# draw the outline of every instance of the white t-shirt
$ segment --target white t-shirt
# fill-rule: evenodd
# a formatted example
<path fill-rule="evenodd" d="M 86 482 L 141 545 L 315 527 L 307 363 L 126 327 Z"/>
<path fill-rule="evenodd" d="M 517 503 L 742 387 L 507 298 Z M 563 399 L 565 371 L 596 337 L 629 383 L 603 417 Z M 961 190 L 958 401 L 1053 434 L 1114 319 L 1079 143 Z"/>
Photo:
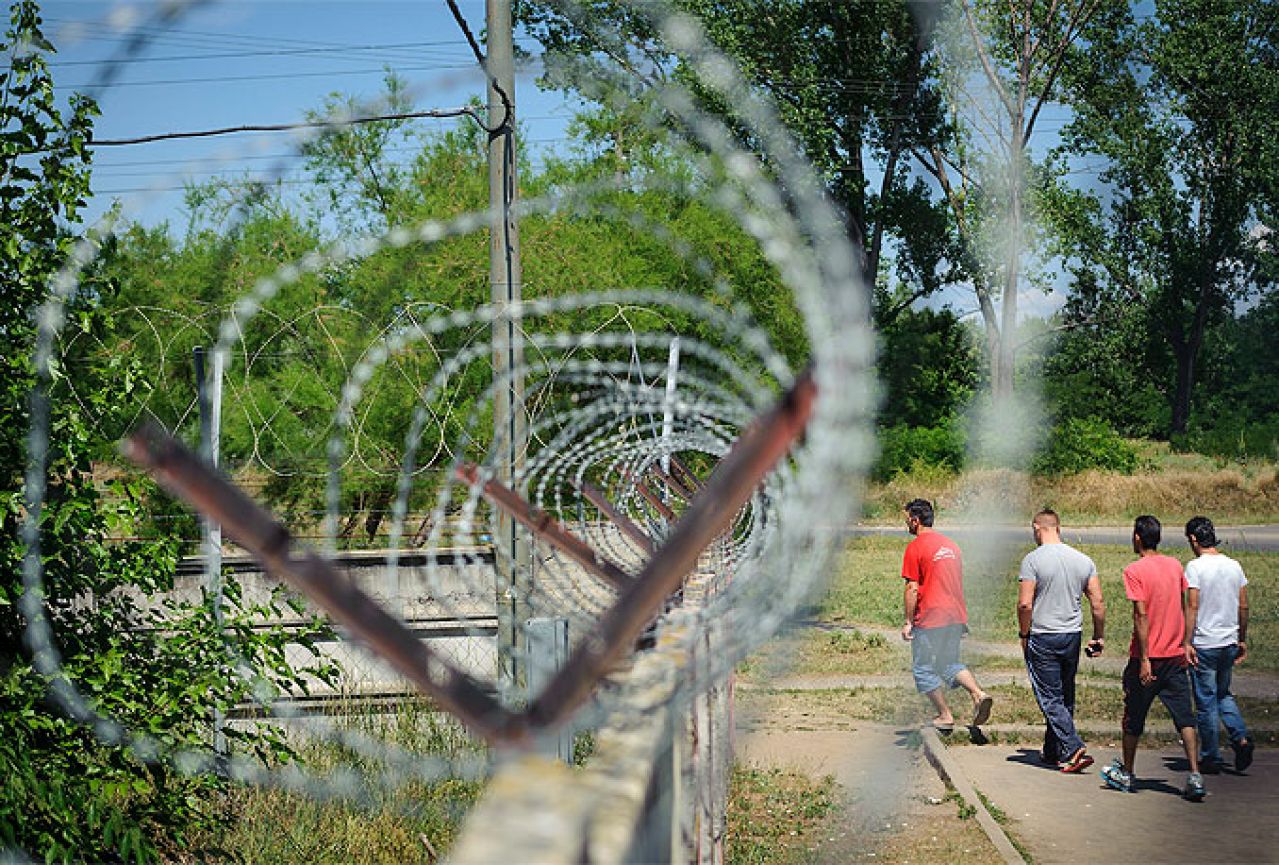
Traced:
<path fill-rule="evenodd" d="M 1192 645 L 1196 648 L 1212 649 L 1234 645 L 1238 639 L 1238 606 L 1240 589 L 1248 582 L 1240 565 L 1230 557 L 1220 553 L 1201 555 L 1185 565 L 1185 575 L 1190 588 L 1199 590 L 1199 600 L 1195 631 L 1192 637 Z"/>

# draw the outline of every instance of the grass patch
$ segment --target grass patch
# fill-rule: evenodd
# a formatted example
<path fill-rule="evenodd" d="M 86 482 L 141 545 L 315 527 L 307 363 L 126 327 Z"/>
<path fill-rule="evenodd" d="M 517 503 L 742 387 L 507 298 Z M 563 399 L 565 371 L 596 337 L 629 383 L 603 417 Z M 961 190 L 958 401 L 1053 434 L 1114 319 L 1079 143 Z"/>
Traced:
<path fill-rule="evenodd" d="M 359 801 L 322 797 L 328 791 L 316 790 L 316 794 L 235 784 L 226 790 L 219 805 L 230 818 L 223 827 L 198 840 L 193 849 L 222 852 L 222 859 L 258 863 L 330 862 L 370 863 L 427 862 L 443 857 L 454 842 L 462 821 L 483 790 L 483 781 L 475 777 L 403 780 L 384 789 L 375 788 Z M 423 704 L 410 701 L 388 715 L 357 708 L 341 721 L 347 730 L 408 752 L 407 760 L 438 758 L 470 760 L 479 772 L 483 749 L 457 722 Z M 352 772 L 374 780 L 412 767 L 394 766 L 332 740 L 306 739 L 299 735 L 297 747 L 300 763 L 307 772 L 322 778 Z"/>
<path fill-rule="evenodd" d="M 731 779 L 727 815 L 726 860 L 730 865 L 796 865 L 816 861 L 816 851 L 835 806 L 835 781 L 830 775 L 816 780 L 801 773 L 774 768 L 764 769 L 735 765 Z"/>
<path fill-rule="evenodd" d="M 811 691 L 783 690 L 740 692 L 737 699 L 744 717 L 771 717 L 793 728 L 828 729 L 852 729 L 858 720 L 905 726 L 924 724 L 932 717 L 926 700 L 904 681 L 901 687 L 838 689 Z M 1122 690 L 1113 684 L 1104 685 L 1081 679 L 1077 689 L 1075 717 L 1081 729 L 1096 728 L 1111 730 L 1117 728 L 1122 717 Z M 998 685 L 985 688 L 996 699 L 991 724 L 1041 728 L 1044 720 L 1030 688 L 1022 685 Z M 1279 704 L 1248 698 L 1239 698 L 1240 708 L 1247 720 L 1256 727 L 1258 741 L 1268 741 L 1269 733 L 1279 721 Z M 1167 712 L 1158 703 L 1151 709 L 1145 735 L 1161 739 L 1174 734 Z M 970 711 L 968 697 L 961 692 L 953 692 L 947 696 L 953 711 L 961 721 Z M 947 742 L 962 745 L 967 739 L 962 723 Z M 1021 741 L 1007 733 L 987 731 L 993 741 Z"/>
<path fill-rule="evenodd" d="M 845 625 L 868 624 L 897 628 L 902 620 L 901 558 L 908 539 L 903 537 L 864 537 L 851 540 L 830 588 L 816 610 L 818 621 Z M 1022 557 L 1033 547 L 1029 542 L 998 556 L 973 556 L 965 561 L 965 587 L 973 636 L 977 639 L 1015 644 L 1018 635 L 1015 609 L 1017 594 L 1017 571 Z M 1279 671 L 1279 554 L 1251 552 L 1233 553 L 1248 575 L 1250 604 L 1249 655 L 1246 667 L 1273 672 Z M 1130 549 L 1114 545 L 1079 545 L 1079 549 L 1093 558 L 1101 577 L 1107 609 L 1107 655 L 1124 656 L 1132 630 L 1132 603 L 1125 598 L 1121 571 L 1135 559 Z M 1167 551 L 1185 562 L 1191 557 L 1188 551 L 1174 544 Z M 1085 610 L 1085 629 L 1091 628 Z"/>

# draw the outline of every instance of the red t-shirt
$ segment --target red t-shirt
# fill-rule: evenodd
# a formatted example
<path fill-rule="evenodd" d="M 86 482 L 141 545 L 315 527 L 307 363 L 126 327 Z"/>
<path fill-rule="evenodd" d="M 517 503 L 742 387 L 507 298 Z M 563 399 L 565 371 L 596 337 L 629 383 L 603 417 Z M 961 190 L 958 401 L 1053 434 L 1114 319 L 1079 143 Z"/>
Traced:
<path fill-rule="evenodd" d="M 1129 600 L 1145 602 L 1149 618 L 1149 631 L 1147 643 L 1147 654 L 1150 659 L 1164 659 L 1184 656 L 1185 622 L 1181 598 L 1188 585 L 1180 562 L 1172 557 L 1160 554 L 1151 556 L 1144 556 L 1124 569 L 1123 574 L 1126 595 Z M 1139 658 L 1135 634 L 1130 646 L 1130 657 Z"/>
<path fill-rule="evenodd" d="M 901 575 L 904 579 L 918 583 L 918 602 L 912 623 L 914 627 L 931 628 L 954 624 L 967 624 L 967 615 L 962 583 L 962 561 L 959 549 L 952 541 L 937 531 L 921 532 L 906 548 Z"/>

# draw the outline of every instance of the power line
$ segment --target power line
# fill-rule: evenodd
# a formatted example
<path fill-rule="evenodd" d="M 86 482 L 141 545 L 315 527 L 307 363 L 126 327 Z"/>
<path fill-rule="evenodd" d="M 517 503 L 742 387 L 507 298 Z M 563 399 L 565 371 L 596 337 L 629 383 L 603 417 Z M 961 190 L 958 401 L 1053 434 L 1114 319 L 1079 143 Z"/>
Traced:
<path fill-rule="evenodd" d="M 271 80 L 284 80 L 305 78 L 350 76 L 372 74 L 386 74 L 385 67 L 373 69 L 335 70 L 307 72 L 273 73 L 233 76 L 214 76 L 206 77 L 117 82 L 111 85 L 113 89 L 128 87 L 184 85 L 189 84 L 249 82 Z M 425 72 L 473 68 L 469 62 L 460 64 L 406 65 L 396 67 L 395 71 L 408 71 Z M 54 90 L 71 90 L 82 91 L 98 86 L 94 81 L 67 85 L 54 85 Z"/>
<path fill-rule="evenodd" d="M 513 105 L 509 96 L 497 82 L 493 75 L 489 72 L 487 60 L 469 27 L 455 0 L 446 0 L 447 5 L 457 25 L 465 37 L 471 49 L 476 61 L 484 72 L 489 84 L 499 96 L 504 108 L 504 116 L 501 123 L 488 131 L 493 135 L 510 130 L 513 112 Z"/>
<path fill-rule="evenodd" d="M 391 51 L 406 51 L 413 49 L 412 57 L 420 57 L 418 49 L 441 48 L 459 48 L 457 41 L 429 41 L 425 42 L 391 43 L 368 45 L 346 45 L 291 48 L 267 48 L 251 50 L 223 51 L 215 53 L 174 55 L 159 57 L 141 57 L 130 60 L 131 65 L 146 63 L 177 62 L 254 57 L 293 57 L 309 55 L 329 55 L 352 52 Z M 102 60 L 67 60 L 51 62 L 51 66 L 62 68 L 99 65 Z"/>
<path fill-rule="evenodd" d="M 436 109 L 424 111 L 356 117 L 340 120 L 326 120 L 279 124 L 247 125 L 198 131 L 160 133 L 151 135 L 120 139 L 91 140 L 89 145 L 99 147 L 132 145 L 170 140 L 203 138 L 247 132 L 268 132 L 289 131 L 303 129 L 334 128 L 378 122 L 426 118 L 442 118 L 467 116 L 484 125 L 473 108 L 463 107 L 454 109 Z"/>

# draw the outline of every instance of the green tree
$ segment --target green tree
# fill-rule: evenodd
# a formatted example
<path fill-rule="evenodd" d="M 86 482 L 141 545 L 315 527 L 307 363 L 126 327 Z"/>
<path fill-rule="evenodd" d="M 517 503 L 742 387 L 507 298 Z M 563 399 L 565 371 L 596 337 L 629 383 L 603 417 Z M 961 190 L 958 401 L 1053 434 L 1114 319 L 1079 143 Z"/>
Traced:
<path fill-rule="evenodd" d="M 962 260 L 982 316 L 991 372 L 991 391 L 997 400 L 1007 399 L 1014 392 L 1019 302 L 1026 275 L 1024 260 L 1032 240 L 1035 217 L 1029 149 L 1044 108 L 1058 97 L 1064 63 L 1108 0 L 1070 0 L 1063 2 L 1036 0 L 961 0 L 953 27 L 960 32 L 947 40 L 950 101 L 957 115 L 950 149 L 937 148 L 920 158 L 943 189 L 961 240 Z"/>
<path fill-rule="evenodd" d="M 849 3 L 836 0 L 789 0 L 772 3 L 683 1 L 675 7 L 698 17 L 713 42 L 738 64 L 747 80 L 772 96 L 783 121 L 847 214 L 848 235 L 862 253 L 863 270 L 876 288 L 877 315 L 886 322 L 916 300 L 963 276 L 955 269 L 953 236 L 945 205 L 916 175 L 913 155 L 929 153 L 946 140 L 930 22 L 912 13 L 910 4 L 898 0 Z M 642 126 L 647 87 L 669 79 L 683 81 L 704 99 L 704 107 L 733 124 L 731 107 L 720 104 L 697 85 L 696 76 L 662 45 L 648 17 L 630 4 L 608 0 L 584 4 L 569 17 L 554 4 L 520 0 L 515 14 L 552 56 L 550 82 L 603 102 L 604 111 L 587 119 L 610 144 L 615 163 L 626 163 L 629 146 L 647 147 L 652 136 Z M 631 80 L 622 93 L 599 92 L 595 87 L 609 75 L 597 71 L 606 63 L 620 67 Z M 891 292 L 880 261 L 890 251 L 905 290 Z"/>
<path fill-rule="evenodd" d="M 1274 273 L 1263 268 L 1277 196 L 1275 142 L 1279 137 L 1279 74 L 1274 37 L 1279 20 L 1279 8 L 1261 0 L 1158 0 L 1151 16 L 1138 16 L 1125 6 L 1098 18 L 1088 48 L 1070 62 L 1068 96 L 1077 116 L 1064 134 L 1070 156 L 1104 160 L 1097 190 L 1053 189 L 1049 211 L 1060 232 L 1072 275 L 1076 307 L 1083 317 L 1103 321 L 1122 316 L 1124 307 L 1141 307 L 1148 326 L 1144 347 L 1148 375 L 1162 390 L 1170 410 L 1167 432 L 1180 435 L 1189 429 L 1205 339 L 1213 326 L 1230 319 L 1236 304 L 1274 286 Z"/>
<path fill-rule="evenodd" d="M 35 336 L 53 276 L 75 241 L 73 229 L 89 187 L 89 141 L 96 106 L 78 95 L 59 105 L 47 66 L 52 47 L 44 38 L 35 2 L 14 3 L 2 49 L 11 61 L 0 77 L 0 287 L 0 470 L 4 493 L 0 508 L 0 693 L 0 849 L 22 848 L 48 861 L 145 861 L 181 847 L 189 831 L 219 818 L 212 794 L 220 781 L 185 776 L 166 761 L 166 747 L 210 753 L 210 711 L 229 708 L 247 695 L 249 684 L 231 676 L 232 660 L 209 603 L 170 599 L 177 553 L 174 542 L 115 541 L 138 534 L 146 518 L 139 505 L 147 484 L 126 478 L 95 484 L 94 463 L 112 454 L 114 444 L 103 431 L 122 426 L 120 410 L 143 380 L 140 366 L 126 356 L 75 351 L 69 339 L 56 348 L 47 377 L 32 358 Z M 254 636 L 248 620 L 270 610 L 241 608 L 232 582 L 227 624 L 244 636 L 239 654 L 278 687 L 303 687 L 302 674 L 285 667 L 285 635 L 276 630 Z M 101 309 L 115 289 L 101 268 L 93 267 L 66 303 L 67 333 L 87 335 L 78 345 L 111 344 L 115 321 Z M 93 711 L 152 738 L 160 755 L 147 762 L 109 725 L 96 729 L 84 723 L 84 709 L 55 696 L 54 682 L 73 683 Z M 29 593 L 24 581 L 23 525 L 34 518 L 43 589 Z M 41 419 L 29 399 L 37 387 L 47 393 L 48 454 L 27 453 L 27 430 Z M 281 738 L 267 730 L 227 731 L 233 740 L 266 754 L 286 755 Z M 41 507 L 22 493 L 29 460 L 47 481 Z M 37 609 L 50 627 L 51 646 L 30 630 Z M 51 678 L 49 649 L 56 650 L 62 662 Z"/>
<path fill-rule="evenodd" d="M 972 396 L 979 382 L 980 355 L 972 332 L 949 310 L 906 310 L 891 324 L 881 330 L 881 347 L 878 365 L 879 378 L 885 392 L 879 422 L 885 426 L 937 427 L 959 413 Z"/>

